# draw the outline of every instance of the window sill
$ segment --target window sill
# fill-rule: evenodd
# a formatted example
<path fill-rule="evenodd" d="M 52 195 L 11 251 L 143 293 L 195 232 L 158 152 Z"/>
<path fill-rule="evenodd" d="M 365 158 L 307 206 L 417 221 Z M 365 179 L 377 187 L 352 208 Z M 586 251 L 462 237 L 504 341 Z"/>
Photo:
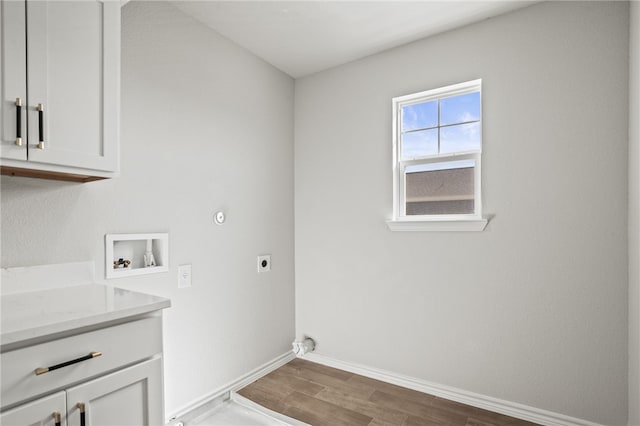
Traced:
<path fill-rule="evenodd" d="M 436 232 L 479 232 L 484 230 L 488 222 L 488 219 L 482 219 L 460 220 L 391 220 L 387 221 L 387 225 L 391 231 L 397 232 L 398 231 L 413 232 L 417 231 Z"/>

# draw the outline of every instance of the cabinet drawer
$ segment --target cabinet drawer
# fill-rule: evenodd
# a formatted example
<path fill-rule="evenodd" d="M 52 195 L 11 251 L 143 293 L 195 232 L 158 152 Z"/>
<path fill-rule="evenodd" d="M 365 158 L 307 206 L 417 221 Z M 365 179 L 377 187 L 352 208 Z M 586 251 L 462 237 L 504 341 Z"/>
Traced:
<path fill-rule="evenodd" d="M 145 318 L 123 324 L 84 333 L 0 354 L 2 407 L 5 407 L 48 392 L 66 387 L 95 376 L 158 354 L 162 352 L 162 337 L 161 316 Z M 50 367 L 85 356 L 92 352 L 99 352 L 103 355 L 38 375 L 34 374 L 37 368 Z"/>

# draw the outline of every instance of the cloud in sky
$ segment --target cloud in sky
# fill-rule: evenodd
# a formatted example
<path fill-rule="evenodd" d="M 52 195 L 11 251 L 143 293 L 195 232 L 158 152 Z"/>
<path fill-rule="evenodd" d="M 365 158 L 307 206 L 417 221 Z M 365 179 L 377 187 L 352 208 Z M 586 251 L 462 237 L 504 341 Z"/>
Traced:
<path fill-rule="evenodd" d="M 442 128 L 440 130 L 440 153 L 450 153 L 480 150 L 480 123 L 476 122 L 474 123 L 463 124 Z"/>
<path fill-rule="evenodd" d="M 471 121 L 475 121 L 480 119 L 480 92 L 474 92 L 472 93 L 441 99 L 440 104 L 440 125 L 444 125 L 453 124 Z"/>
<path fill-rule="evenodd" d="M 402 138 L 402 158 L 410 158 L 438 154 L 438 128 L 428 130 L 405 133 Z"/>
<path fill-rule="evenodd" d="M 402 109 L 402 127 L 403 131 L 407 131 L 411 130 L 429 128 L 438 126 L 438 100 L 405 106 Z"/>

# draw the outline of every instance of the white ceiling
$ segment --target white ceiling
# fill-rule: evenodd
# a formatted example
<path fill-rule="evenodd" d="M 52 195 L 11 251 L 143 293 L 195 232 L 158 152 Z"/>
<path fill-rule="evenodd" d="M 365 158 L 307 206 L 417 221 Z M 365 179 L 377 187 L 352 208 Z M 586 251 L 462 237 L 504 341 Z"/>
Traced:
<path fill-rule="evenodd" d="M 296 78 L 320 71 L 431 35 L 530 5 L 536 1 L 322 1 L 178 1 L 172 2 L 177 7 L 291 76 Z"/>

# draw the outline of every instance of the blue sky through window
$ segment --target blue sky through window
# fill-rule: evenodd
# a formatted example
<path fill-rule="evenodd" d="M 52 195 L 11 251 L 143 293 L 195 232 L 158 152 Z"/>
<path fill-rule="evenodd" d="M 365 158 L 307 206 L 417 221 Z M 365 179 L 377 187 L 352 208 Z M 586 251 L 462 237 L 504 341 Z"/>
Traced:
<path fill-rule="evenodd" d="M 479 122 L 480 118 L 480 92 L 475 92 L 406 106 L 402 106 L 402 158 L 409 158 L 439 154 L 480 150 L 481 144 L 481 127 Z M 440 116 L 438 116 L 438 106 L 440 110 Z M 439 129 L 438 126 L 448 126 Z M 418 130 L 431 128 L 430 130 Z M 438 131 L 440 132 L 438 141 Z"/>
<path fill-rule="evenodd" d="M 402 113 L 403 121 L 402 125 L 403 131 L 407 131 L 434 127 L 438 127 L 438 100 L 417 104 L 409 105 L 402 108 Z"/>
<path fill-rule="evenodd" d="M 476 121 L 480 119 L 480 93 L 477 92 L 446 98 L 440 100 L 440 125 L 446 125 L 466 122 L 471 121 Z"/>
<path fill-rule="evenodd" d="M 403 135 L 402 147 L 403 151 L 403 157 L 415 157 L 433 155 L 438 154 L 438 128 L 425 130 L 407 133 Z"/>
<path fill-rule="evenodd" d="M 479 121 L 474 123 L 470 123 L 457 125 L 446 127 L 440 129 L 440 153 L 449 153 L 471 151 L 480 149 L 480 125 Z"/>

